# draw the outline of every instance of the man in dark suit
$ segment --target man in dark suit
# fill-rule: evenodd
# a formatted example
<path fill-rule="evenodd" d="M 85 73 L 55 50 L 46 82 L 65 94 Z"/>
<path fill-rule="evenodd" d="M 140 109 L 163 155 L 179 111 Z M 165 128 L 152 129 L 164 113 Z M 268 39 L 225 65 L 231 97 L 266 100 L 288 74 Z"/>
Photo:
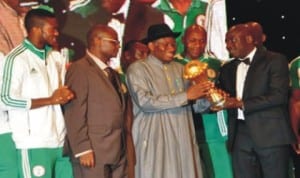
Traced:
<path fill-rule="evenodd" d="M 67 129 L 67 134 L 72 157 L 75 178 L 120 178 L 125 176 L 125 154 L 124 131 L 124 118 L 125 102 L 120 80 L 117 73 L 107 66 L 107 63 L 111 58 L 116 56 L 120 47 L 117 34 L 112 28 L 104 25 L 95 25 L 87 34 L 88 47 L 86 56 L 72 64 L 69 69 L 66 76 L 66 85 L 70 87 L 74 92 L 76 96 L 74 100 L 65 106 L 65 117 Z"/>
<path fill-rule="evenodd" d="M 247 25 L 240 24 L 233 27 L 226 33 L 226 43 L 228 51 L 234 59 L 222 67 L 220 74 L 220 87 L 224 90 L 229 93 L 232 98 L 227 99 L 224 107 L 229 108 L 228 112 L 229 116 L 229 140 L 228 147 L 232 152 L 234 173 L 236 178 L 258 178 L 257 171 L 261 168 L 261 173 L 264 178 L 288 178 L 289 152 L 289 144 L 293 142 L 293 136 L 288 121 L 287 107 L 288 99 L 288 87 L 289 83 L 288 72 L 288 61 L 283 55 L 269 51 L 263 47 L 257 47 L 252 33 Z"/>

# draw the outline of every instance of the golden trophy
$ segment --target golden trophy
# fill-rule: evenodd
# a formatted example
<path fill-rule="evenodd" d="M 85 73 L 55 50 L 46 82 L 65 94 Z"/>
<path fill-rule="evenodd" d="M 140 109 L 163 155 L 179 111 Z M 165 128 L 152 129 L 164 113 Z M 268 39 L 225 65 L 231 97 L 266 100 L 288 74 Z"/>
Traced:
<path fill-rule="evenodd" d="M 212 69 L 208 68 L 208 64 L 206 63 L 201 62 L 197 60 L 192 60 L 185 65 L 184 70 L 184 78 L 189 80 L 194 84 L 198 84 L 204 82 L 208 80 L 211 80 L 216 78 L 216 72 Z M 211 103 L 212 104 L 211 108 L 223 107 L 223 106 L 225 102 L 225 92 L 215 87 L 214 87 L 209 90 L 207 97 L 208 99 Z"/>

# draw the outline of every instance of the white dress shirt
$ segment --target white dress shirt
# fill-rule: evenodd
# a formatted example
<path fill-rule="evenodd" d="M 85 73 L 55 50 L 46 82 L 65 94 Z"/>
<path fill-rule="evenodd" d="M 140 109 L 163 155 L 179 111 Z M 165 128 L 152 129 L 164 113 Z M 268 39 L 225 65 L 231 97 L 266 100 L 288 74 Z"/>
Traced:
<path fill-rule="evenodd" d="M 237 68 L 236 81 L 236 86 L 237 98 L 242 100 L 243 96 L 244 85 L 248 71 L 249 68 L 253 59 L 253 57 L 256 51 L 256 48 L 254 48 L 244 59 L 248 58 L 249 58 L 250 62 L 250 65 L 248 65 L 243 62 L 240 63 Z M 238 108 L 238 119 L 243 120 L 245 120 L 244 113 L 242 109 Z M 243 59 L 239 59 L 242 61 Z"/>

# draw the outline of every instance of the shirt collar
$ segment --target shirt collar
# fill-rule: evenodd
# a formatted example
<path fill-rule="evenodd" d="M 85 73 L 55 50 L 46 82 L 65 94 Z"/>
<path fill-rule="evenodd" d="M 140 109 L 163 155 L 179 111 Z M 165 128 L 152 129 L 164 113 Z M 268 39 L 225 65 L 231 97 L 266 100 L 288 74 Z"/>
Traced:
<path fill-rule="evenodd" d="M 44 49 L 39 49 L 34 46 L 34 44 L 33 44 L 27 39 L 26 38 L 23 42 L 23 45 L 32 52 L 37 55 L 40 59 L 45 60 L 48 54 L 52 49 L 50 46 L 46 45 Z"/>
<path fill-rule="evenodd" d="M 149 54 L 148 59 L 151 61 L 155 64 L 161 66 L 163 66 L 163 62 L 153 55 L 151 54 Z"/>
<path fill-rule="evenodd" d="M 92 59 L 101 70 L 103 70 L 109 66 L 107 65 L 103 62 L 102 61 L 102 60 L 97 57 L 90 52 L 88 51 L 90 50 L 86 50 L 87 55 L 92 58 Z"/>

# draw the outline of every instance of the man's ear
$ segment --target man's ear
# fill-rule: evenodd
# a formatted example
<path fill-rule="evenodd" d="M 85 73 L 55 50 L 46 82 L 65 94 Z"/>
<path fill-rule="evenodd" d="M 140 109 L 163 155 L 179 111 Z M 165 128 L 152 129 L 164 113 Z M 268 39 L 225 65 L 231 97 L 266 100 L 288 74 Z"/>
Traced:
<path fill-rule="evenodd" d="M 262 36 L 262 42 L 264 43 L 265 42 L 267 37 L 266 36 L 264 33 Z"/>
<path fill-rule="evenodd" d="M 154 51 L 154 43 L 153 42 L 149 42 L 148 45 L 148 47 L 150 51 Z"/>

